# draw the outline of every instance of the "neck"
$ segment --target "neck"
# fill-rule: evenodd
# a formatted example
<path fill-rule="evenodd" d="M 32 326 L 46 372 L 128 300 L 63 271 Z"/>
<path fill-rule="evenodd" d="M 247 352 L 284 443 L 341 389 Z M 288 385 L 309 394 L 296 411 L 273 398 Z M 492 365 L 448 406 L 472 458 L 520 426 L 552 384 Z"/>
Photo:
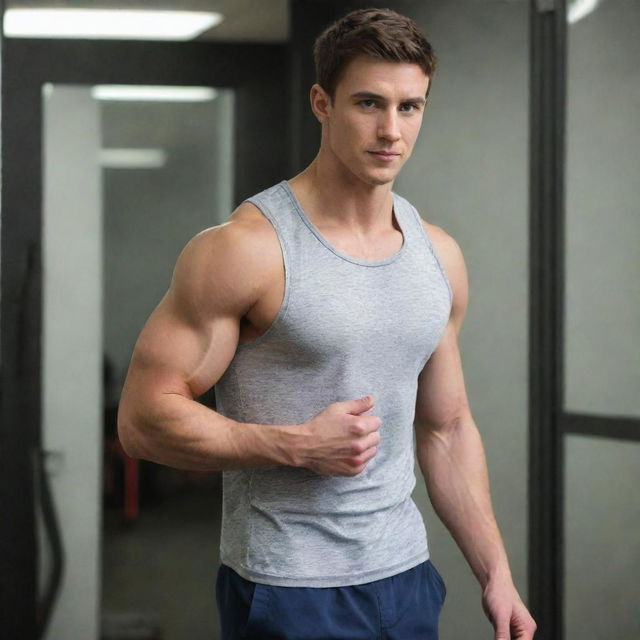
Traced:
<path fill-rule="evenodd" d="M 393 203 L 391 194 L 392 184 L 374 185 L 366 183 L 331 162 L 326 162 L 321 152 L 312 163 L 303 171 L 288 182 L 307 213 L 327 224 L 335 224 L 347 229 L 358 230 L 366 233 L 373 232 L 389 226 L 392 220 L 392 207 Z"/>

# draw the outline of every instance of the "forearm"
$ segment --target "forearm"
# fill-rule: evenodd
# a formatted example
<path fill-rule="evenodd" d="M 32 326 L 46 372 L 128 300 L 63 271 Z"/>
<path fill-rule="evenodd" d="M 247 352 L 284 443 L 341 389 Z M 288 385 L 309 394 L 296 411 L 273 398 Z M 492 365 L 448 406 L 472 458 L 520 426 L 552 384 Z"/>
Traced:
<path fill-rule="evenodd" d="M 118 431 L 125 450 L 131 456 L 146 459 L 169 466 L 187 470 L 210 471 L 247 468 L 269 465 L 293 465 L 292 449 L 298 430 L 298 425 L 283 426 L 242 423 L 230 419 L 196 401 L 176 393 L 166 393 L 146 402 L 131 398 L 125 392 L 120 404 L 118 418 Z"/>
<path fill-rule="evenodd" d="M 473 419 L 469 417 L 446 429 L 417 428 L 417 454 L 420 467 L 425 479 L 427 490 L 435 511 L 451 533 L 483 588 L 491 578 L 512 581 L 504 546 L 492 509 L 487 467 L 481 438 Z"/>

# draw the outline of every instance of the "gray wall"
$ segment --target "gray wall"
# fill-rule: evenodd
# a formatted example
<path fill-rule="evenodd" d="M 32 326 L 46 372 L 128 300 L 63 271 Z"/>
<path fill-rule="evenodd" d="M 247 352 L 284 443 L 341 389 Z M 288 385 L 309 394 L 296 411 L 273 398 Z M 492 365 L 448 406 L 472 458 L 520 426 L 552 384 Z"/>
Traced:
<path fill-rule="evenodd" d="M 579 413 L 639 417 L 640 413 L 640 212 L 638 182 L 640 171 L 640 66 L 640 3 L 632 0 L 607 0 L 594 12 L 568 29 L 568 72 L 566 202 L 567 219 L 565 328 L 566 332 L 565 409 Z M 567 640 L 620 638 L 626 640 L 640 639 L 640 499 L 640 443 L 573 436 L 566 439 L 566 491 L 565 624 Z"/>
<path fill-rule="evenodd" d="M 44 151 L 43 292 L 42 430 L 43 449 L 51 453 L 48 468 L 65 550 L 65 566 L 61 589 L 46 637 L 50 640 L 73 638 L 95 639 L 99 635 L 99 551 L 102 426 L 101 405 L 102 398 L 101 361 L 102 339 L 102 258 L 101 177 L 98 165 L 100 138 L 98 105 L 91 99 L 88 88 L 57 86 L 44 93 Z M 45 546 L 42 567 L 50 561 Z"/>
<path fill-rule="evenodd" d="M 103 148 L 137 147 L 165 149 L 168 156 L 166 165 L 159 169 L 105 169 L 104 174 L 104 223 L 105 245 L 104 272 L 105 320 L 105 351 L 115 366 L 117 380 L 123 381 L 135 342 L 143 325 L 168 288 L 176 259 L 187 241 L 198 232 L 226 220 L 233 207 L 233 114 L 234 96 L 232 90 L 221 90 L 214 102 L 192 103 L 130 103 L 104 102 L 102 108 Z"/>
<path fill-rule="evenodd" d="M 459 242 L 465 257 L 470 281 L 469 309 L 459 340 L 472 412 L 485 442 L 495 510 L 510 558 L 513 576 L 523 598 L 527 596 L 527 526 L 528 350 L 527 337 L 528 308 L 528 4 L 524 2 L 438 1 L 417 5 L 413 15 L 433 45 L 440 62 L 424 119 L 423 130 L 412 157 L 397 181 L 394 189 L 412 201 L 425 219 L 442 227 Z M 432 556 L 449 586 L 441 624 L 442 637 L 451 640 L 493 638 L 492 629 L 481 608 L 479 586 L 458 548 L 431 508 L 421 480 L 414 496 L 425 517 Z"/>
<path fill-rule="evenodd" d="M 640 636 L 640 504 L 637 496 L 640 483 L 640 443 L 581 436 L 567 437 L 565 478 L 566 486 L 566 502 L 565 525 L 567 545 L 565 563 L 565 640 L 637 640 Z"/>
<path fill-rule="evenodd" d="M 638 181 L 640 174 L 640 3 L 633 0 L 607 0 L 594 12 L 571 27 L 568 34 L 567 172 L 566 197 L 567 222 L 566 347 L 566 409 L 578 412 L 636 416 L 640 415 L 640 257 L 640 212 Z"/>

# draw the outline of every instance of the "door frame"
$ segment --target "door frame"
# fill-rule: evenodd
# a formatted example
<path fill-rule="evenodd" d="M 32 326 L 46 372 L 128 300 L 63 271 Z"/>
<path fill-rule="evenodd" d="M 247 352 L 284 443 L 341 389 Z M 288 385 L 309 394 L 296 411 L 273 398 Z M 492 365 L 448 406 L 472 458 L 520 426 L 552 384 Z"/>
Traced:
<path fill-rule="evenodd" d="M 235 203 L 283 179 L 289 165 L 285 149 L 289 149 L 288 50 L 285 44 L 239 44 L 69 40 L 3 39 L 1 159 L 2 167 L 0 277 L 0 500 L 5 515 L 0 530 L 0 616 L 6 636 L 29 640 L 38 636 L 36 601 L 38 594 L 37 576 L 36 493 L 42 482 L 41 415 L 42 248 L 41 243 L 43 183 L 42 150 L 42 85 L 46 83 L 90 85 L 95 84 L 139 84 L 222 87 L 235 89 Z M 247 122 L 262 132 L 260 137 L 243 135 L 243 126 Z"/>

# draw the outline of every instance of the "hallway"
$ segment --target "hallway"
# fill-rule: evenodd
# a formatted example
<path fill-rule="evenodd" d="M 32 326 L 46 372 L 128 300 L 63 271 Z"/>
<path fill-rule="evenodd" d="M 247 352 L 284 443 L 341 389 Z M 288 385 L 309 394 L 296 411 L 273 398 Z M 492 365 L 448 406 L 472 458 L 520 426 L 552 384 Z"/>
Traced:
<path fill-rule="evenodd" d="M 189 474 L 156 465 L 153 498 L 142 503 L 139 519 L 131 524 L 123 524 L 119 507 L 108 507 L 103 512 L 102 569 L 102 610 L 103 630 L 115 627 L 122 614 L 134 614 L 138 617 L 157 621 L 161 640 L 215 640 L 218 636 L 218 623 L 215 602 L 215 580 L 217 568 L 220 531 L 220 507 L 221 475 Z M 118 636 L 108 635 L 109 640 L 116 640 Z"/>

